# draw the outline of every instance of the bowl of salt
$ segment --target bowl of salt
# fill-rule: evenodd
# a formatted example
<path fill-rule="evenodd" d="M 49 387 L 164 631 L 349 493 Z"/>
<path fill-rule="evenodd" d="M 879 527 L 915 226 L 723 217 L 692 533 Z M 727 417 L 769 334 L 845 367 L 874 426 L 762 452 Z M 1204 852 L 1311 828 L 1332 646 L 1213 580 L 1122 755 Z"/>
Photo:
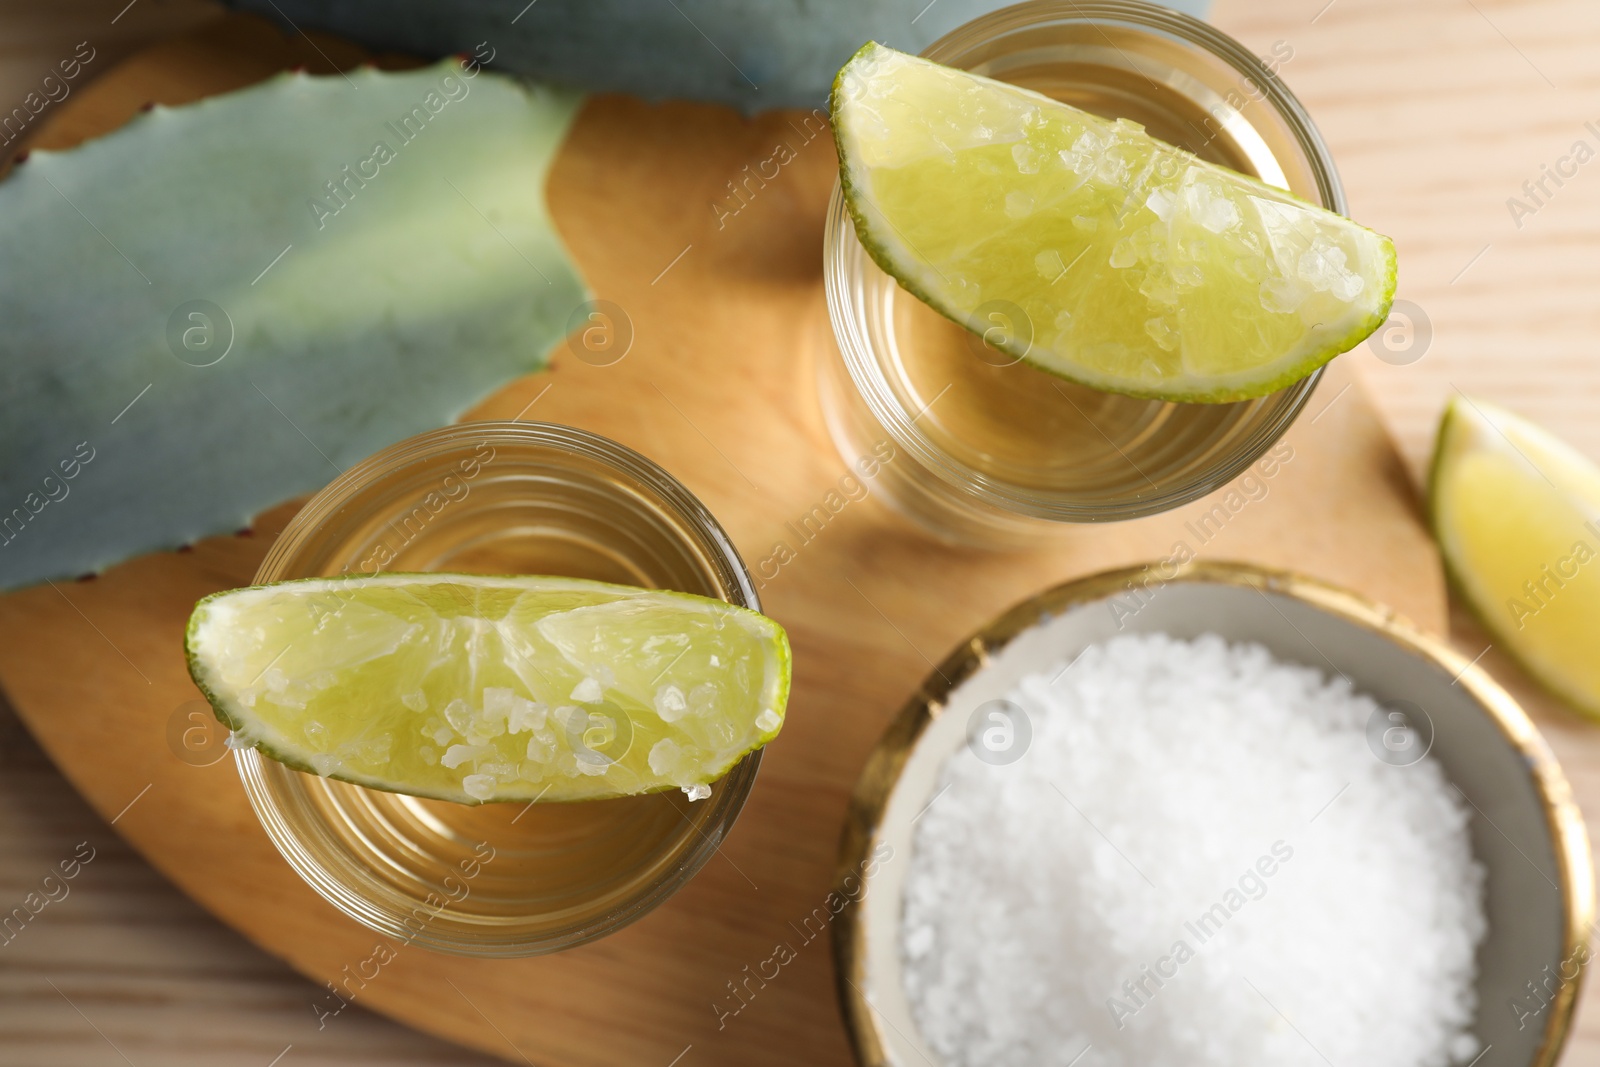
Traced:
<path fill-rule="evenodd" d="M 1523 710 L 1480 669 L 1382 606 L 1314 579 L 1238 564 L 1195 563 L 1130 598 L 1128 582 L 1148 577 L 1142 567 L 1062 584 L 1014 608 L 973 636 L 937 668 L 881 739 L 856 787 L 843 838 L 835 889 L 850 903 L 834 926 L 839 991 L 858 1060 L 867 1067 L 1127 1067 L 1158 1063 L 1236 1067 L 1549 1067 L 1559 1057 L 1584 973 L 1596 901 L 1587 835 L 1566 778 Z"/>

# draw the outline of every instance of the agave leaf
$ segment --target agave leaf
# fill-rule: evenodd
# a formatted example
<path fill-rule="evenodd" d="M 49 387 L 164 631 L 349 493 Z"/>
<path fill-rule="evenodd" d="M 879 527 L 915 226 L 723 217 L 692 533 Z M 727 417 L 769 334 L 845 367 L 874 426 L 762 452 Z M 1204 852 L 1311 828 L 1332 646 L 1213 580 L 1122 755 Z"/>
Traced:
<path fill-rule="evenodd" d="M 649 0 L 353 0 L 227 0 L 232 6 L 264 15 L 292 32 L 303 26 L 329 30 L 369 46 L 435 56 L 469 52 L 504 69 L 587 90 L 627 92 L 647 99 L 682 98 L 722 102 L 750 111 L 776 107 L 824 107 L 834 73 L 869 39 L 915 54 L 964 22 L 1013 2 L 1009 0 Z M 1166 0 L 1167 6 L 1203 16 L 1210 0 Z"/>
<path fill-rule="evenodd" d="M 37 152 L 0 186 L 0 589 L 92 572 L 134 555 L 237 529 L 270 505 L 315 489 L 353 462 L 407 435 L 442 424 L 509 379 L 538 368 L 587 293 L 550 223 L 543 196 L 545 173 L 579 100 L 451 61 L 401 74 L 368 69 L 324 77 L 287 73 L 253 87 L 178 108 L 157 108 L 109 135 L 64 152 Z"/>

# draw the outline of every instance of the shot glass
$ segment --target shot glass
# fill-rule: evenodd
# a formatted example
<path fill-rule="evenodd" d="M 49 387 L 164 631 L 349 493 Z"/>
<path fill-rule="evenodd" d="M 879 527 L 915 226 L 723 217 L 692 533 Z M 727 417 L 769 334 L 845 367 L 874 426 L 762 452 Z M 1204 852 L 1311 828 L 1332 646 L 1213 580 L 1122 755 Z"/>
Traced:
<path fill-rule="evenodd" d="M 644 915 L 685 885 L 728 834 L 755 780 L 761 752 L 746 756 L 697 803 L 679 791 L 581 803 L 460 805 L 373 790 L 296 771 L 249 749 L 234 755 L 254 812 L 281 853 L 314 889 L 348 916 L 400 942 L 463 955 L 502 957 L 549 953 L 603 936 Z M 672 477 L 645 457 L 595 434 L 565 426 L 526 422 L 482 422 L 447 427 L 400 442 L 350 469 L 311 499 L 284 530 L 255 577 L 258 582 L 379 571 L 553 574 L 680 590 L 759 610 L 756 587 L 729 539 L 706 508 Z"/>
<path fill-rule="evenodd" d="M 827 220 L 824 247 L 826 296 L 837 349 L 822 360 L 820 390 L 826 422 L 839 452 L 852 464 L 888 439 L 906 458 L 886 467 L 874 486 L 891 505 L 943 540 L 992 547 L 1022 547 L 1038 543 L 1066 523 L 1125 520 L 1161 512 L 1205 496 L 1243 472 L 1284 433 L 1315 390 L 1320 371 L 1270 396 L 1232 404 L 1179 404 L 1111 394 L 1076 385 L 1022 363 L 928 308 L 877 267 L 860 244 L 836 184 Z M 1342 214 L 1346 202 L 1329 151 L 1304 109 L 1273 72 L 1294 55 L 1282 41 L 1264 61 L 1227 36 L 1187 15 L 1145 3 L 1036 1 L 1001 9 L 967 23 L 928 47 L 926 58 L 1031 89 L 1102 116 L 1135 120 L 1157 137 Z M 1001 331 L 1024 329 L 1001 312 L 991 318 Z"/>

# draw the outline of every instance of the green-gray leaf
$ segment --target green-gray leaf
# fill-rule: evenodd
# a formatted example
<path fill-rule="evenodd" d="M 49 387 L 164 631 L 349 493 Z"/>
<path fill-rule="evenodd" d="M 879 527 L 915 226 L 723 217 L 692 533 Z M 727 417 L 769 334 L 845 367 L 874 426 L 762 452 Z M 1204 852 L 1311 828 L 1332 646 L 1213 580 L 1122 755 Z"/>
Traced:
<path fill-rule="evenodd" d="M 538 368 L 587 293 L 551 225 L 543 197 L 545 174 L 580 100 L 452 61 L 401 74 L 365 69 L 321 78 L 289 73 L 247 89 L 179 108 L 157 108 L 109 135 L 67 152 L 36 152 L 0 188 L 0 588 L 92 572 L 131 556 L 238 529 L 268 506 L 319 487 L 357 459 L 410 434 L 447 422 L 506 380 Z"/>

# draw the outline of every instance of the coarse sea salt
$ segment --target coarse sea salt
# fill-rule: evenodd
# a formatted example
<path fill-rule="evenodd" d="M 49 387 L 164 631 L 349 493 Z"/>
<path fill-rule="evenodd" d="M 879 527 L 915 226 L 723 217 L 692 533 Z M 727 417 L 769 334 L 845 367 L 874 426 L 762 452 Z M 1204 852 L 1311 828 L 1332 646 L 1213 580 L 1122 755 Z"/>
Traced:
<path fill-rule="evenodd" d="M 1261 646 L 1148 634 L 1117 637 L 1022 680 L 1008 698 L 1028 716 L 1032 740 L 1019 760 L 995 767 L 962 748 L 942 769 L 935 800 L 918 818 L 904 891 L 901 948 L 905 989 L 924 1041 L 951 1067 L 1034 1067 L 1045 1062 L 1100 1067 L 1147 1065 L 1434 1067 L 1469 1063 L 1481 1050 L 1473 1035 L 1475 951 L 1484 934 L 1483 871 L 1470 852 L 1468 811 L 1431 757 L 1403 768 L 1378 760 L 1367 744 L 1366 723 L 1380 706 L 1341 679 L 1277 661 Z"/>

